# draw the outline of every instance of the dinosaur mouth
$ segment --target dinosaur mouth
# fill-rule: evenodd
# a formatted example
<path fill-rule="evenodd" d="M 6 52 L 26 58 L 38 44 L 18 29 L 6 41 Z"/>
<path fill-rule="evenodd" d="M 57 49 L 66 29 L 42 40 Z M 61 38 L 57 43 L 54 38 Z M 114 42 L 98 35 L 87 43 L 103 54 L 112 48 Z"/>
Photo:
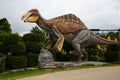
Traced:
<path fill-rule="evenodd" d="M 28 14 L 23 15 L 21 19 L 22 20 L 25 22 L 27 22 L 27 21 L 30 17 L 31 13 L 26 13 Z"/>
<path fill-rule="evenodd" d="M 20 19 L 23 20 L 24 22 L 28 22 L 27 21 L 29 17 L 30 16 L 24 16 Z"/>

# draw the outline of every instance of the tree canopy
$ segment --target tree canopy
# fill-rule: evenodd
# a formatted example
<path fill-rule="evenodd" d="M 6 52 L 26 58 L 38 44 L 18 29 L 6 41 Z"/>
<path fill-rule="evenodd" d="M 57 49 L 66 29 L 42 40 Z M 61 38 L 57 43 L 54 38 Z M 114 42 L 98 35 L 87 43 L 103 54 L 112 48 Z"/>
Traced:
<path fill-rule="evenodd" d="M 3 32 L 11 33 L 11 30 L 10 25 L 7 19 L 6 18 L 2 18 L 1 20 L 0 18 L 0 33 Z"/>

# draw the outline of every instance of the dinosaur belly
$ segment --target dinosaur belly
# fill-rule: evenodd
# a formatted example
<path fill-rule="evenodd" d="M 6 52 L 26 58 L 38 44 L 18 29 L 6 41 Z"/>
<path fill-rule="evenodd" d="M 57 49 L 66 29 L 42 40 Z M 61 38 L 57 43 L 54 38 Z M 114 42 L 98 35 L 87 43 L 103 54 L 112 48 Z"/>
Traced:
<path fill-rule="evenodd" d="M 74 37 L 74 34 L 68 33 L 70 34 L 65 34 L 64 37 L 67 42 L 71 42 Z"/>

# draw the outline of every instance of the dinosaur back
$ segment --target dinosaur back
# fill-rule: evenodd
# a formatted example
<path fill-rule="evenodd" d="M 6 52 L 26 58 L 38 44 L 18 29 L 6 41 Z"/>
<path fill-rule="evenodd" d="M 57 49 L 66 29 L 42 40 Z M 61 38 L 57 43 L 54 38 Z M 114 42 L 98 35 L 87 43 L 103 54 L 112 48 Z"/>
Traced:
<path fill-rule="evenodd" d="M 60 32 L 64 34 L 71 33 L 75 33 L 79 31 L 80 30 L 84 29 L 88 29 L 85 25 L 78 17 L 73 14 L 67 14 L 65 15 L 56 17 L 49 20 L 48 21 L 52 23 L 52 24 L 56 26 L 56 27 Z"/>
<path fill-rule="evenodd" d="M 60 16 L 50 19 L 51 21 L 54 20 L 59 20 L 57 19 L 62 20 L 66 20 L 73 21 L 77 23 L 81 22 L 81 21 L 78 17 L 73 14 L 68 14 Z"/>
<path fill-rule="evenodd" d="M 68 14 L 60 16 L 50 19 L 49 21 L 53 21 L 53 22 L 57 20 L 64 20 L 75 23 L 79 24 L 83 23 L 82 24 L 84 23 L 80 20 L 80 18 L 73 14 Z"/>

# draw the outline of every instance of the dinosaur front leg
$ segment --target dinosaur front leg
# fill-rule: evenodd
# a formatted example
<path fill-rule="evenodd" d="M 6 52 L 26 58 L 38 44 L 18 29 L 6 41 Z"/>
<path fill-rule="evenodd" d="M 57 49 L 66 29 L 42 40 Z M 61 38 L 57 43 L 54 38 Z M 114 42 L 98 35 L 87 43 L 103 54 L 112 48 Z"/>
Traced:
<path fill-rule="evenodd" d="M 53 48 L 57 51 L 59 51 L 60 52 L 63 46 L 64 41 L 64 37 L 56 28 L 52 28 L 53 31 L 55 36 L 58 37 L 57 41 Z"/>
<path fill-rule="evenodd" d="M 45 45 L 44 47 L 47 49 L 50 49 L 53 44 L 53 39 L 50 39 Z"/>

